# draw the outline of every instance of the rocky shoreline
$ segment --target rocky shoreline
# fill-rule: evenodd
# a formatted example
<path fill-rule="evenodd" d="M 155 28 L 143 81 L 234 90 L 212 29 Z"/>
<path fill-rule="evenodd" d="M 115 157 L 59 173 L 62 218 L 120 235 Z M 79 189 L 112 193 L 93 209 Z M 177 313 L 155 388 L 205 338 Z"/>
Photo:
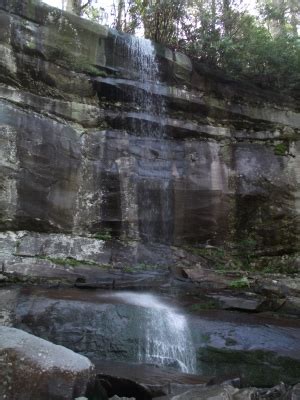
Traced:
<path fill-rule="evenodd" d="M 58 346 L 17 329 L 1 326 L 0 331 L 1 342 L 0 351 L 1 375 L 0 392 L 4 399 L 29 399 L 44 400 L 45 398 L 61 400 L 108 400 L 127 399 L 146 400 L 155 399 L 190 400 L 198 399 L 207 400 L 212 398 L 216 399 L 239 400 L 261 400 L 273 399 L 284 400 L 298 400 L 300 392 L 300 383 L 293 386 L 282 383 L 271 388 L 240 388 L 240 377 L 228 379 L 222 383 L 217 383 L 216 378 L 212 378 L 180 374 L 171 371 L 153 372 L 150 365 L 144 369 L 147 374 L 143 379 L 141 372 L 137 378 L 136 371 L 144 367 L 136 365 L 134 379 L 126 377 L 131 367 L 127 363 L 122 366 L 111 363 L 104 362 L 104 369 L 100 362 L 96 369 L 87 358 L 77 354 L 61 346 Z M 108 369 L 110 375 L 106 374 Z"/>
<path fill-rule="evenodd" d="M 234 308 L 230 311 L 222 311 L 222 316 L 216 310 L 185 308 L 189 304 L 185 296 L 181 306 L 185 316 L 189 315 L 188 319 L 194 343 L 198 343 L 197 356 L 201 375 L 188 375 L 156 366 L 135 364 L 135 339 L 137 331 L 131 327 L 141 325 L 146 311 L 112 299 L 115 293 L 128 293 L 116 290 L 82 289 L 69 287 L 7 286 L 0 289 L 0 313 L 2 323 L 19 328 L 52 342 L 62 344 L 78 353 L 87 355 L 96 365 L 95 370 L 100 380 L 106 382 L 103 386 L 112 388 L 108 395 L 118 395 L 140 399 L 165 397 L 172 398 L 179 395 L 178 391 L 190 391 L 184 398 L 191 399 L 201 396 L 208 396 L 214 390 L 220 395 L 228 392 L 229 399 L 249 398 L 266 399 L 270 398 L 287 399 L 294 399 L 298 389 L 297 381 L 300 371 L 299 326 L 297 321 L 293 319 L 275 318 L 264 313 L 241 314 Z M 178 306 L 179 297 L 165 294 L 162 299 Z M 222 379 L 240 387 L 236 390 L 220 385 Z M 148 390 L 148 395 L 137 395 L 139 385 Z M 257 384 L 259 389 L 244 389 Z M 275 386 L 281 381 L 285 381 L 286 385 Z M 120 388 L 119 392 L 113 392 L 114 388 Z M 98 397 L 105 400 L 109 397 Z M 212 390 L 209 385 L 215 385 Z"/>

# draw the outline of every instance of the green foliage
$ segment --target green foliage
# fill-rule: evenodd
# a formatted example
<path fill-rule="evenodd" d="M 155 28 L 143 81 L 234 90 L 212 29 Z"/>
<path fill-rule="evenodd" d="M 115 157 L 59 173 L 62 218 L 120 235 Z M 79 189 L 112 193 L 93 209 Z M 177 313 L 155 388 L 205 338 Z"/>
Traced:
<path fill-rule="evenodd" d="M 283 273 L 284 274 L 293 274 L 298 272 L 298 267 L 299 253 L 295 253 L 295 254 L 279 256 L 280 257 L 260 257 L 260 264 L 261 264 L 259 269 L 262 273 L 271 274 Z"/>
<path fill-rule="evenodd" d="M 241 240 L 237 242 L 236 241 L 235 247 L 237 254 L 238 257 L 242 260 L 243 264 L 249 268 L 252 260 L 255 255 L 255 251 L 257 244 L 256 240 L 250 237 Z"/>
<path fill-rule="evenodd" d="M 233 289 L 239 289 L 243 288 L 250 287 L 250 283 L 247 277 L 242 277 L 242 278 L 235 280 L 234 280 L 229 283 L 229 287 Z"/>
<path fill-rule="evenodd" d="M 287 90 L 299 90 L 300 82 L 300 47 L 297 29 L 299 10 L 292 0 L 282 0 L 282 7 L 272 0 L 260 0 L 260 17 L 252 16 L 243 9 L 244 0 L 158 0 L 154 1 L 146 0 L 130 0 L 128 10 L 129 19 L 134 26 L 133 32 L 137 27 L 143 26 L 145 37 L 180 50 L 199 60 L 207 63 L 226 72 L 236 78 L 248 79 L 263 87 L 285 88 Z"/>
<path fill-rule="evenodd" d="M 107 228 L 102 231 L 98 232 L 93 235 L 93 238 L 100 240 L 107 241 L 112 239 L 112 237 L 111 230 Z"/>
<path fill-rule="evenodd" d="M 184 14 L 185 0 L 162 0 L 158 1 L 144 0 L 135 0 L 136 7 L 134 9 L 140 16 L 143 23 L 145 33 L 145 37 L 160 43 L 170 45 L 177 41 L 178 31 L 178 25 Z"/>
<path fill-rule="evenodd" d="M 275 155 L 283 156 L 287 154 L 288 152 L 288 144 L 285 142 L 281 142 L 283 143 L 280 143 L 276 145 L 275 144 L 274 151 Z"/>
<path fill-rule="evenodd" d="M 249 79 L 263 87 L 285 87 L 293 90 L 299 85 L 300 79 L 300 55 L 299 38 L 283 33 L 274 37 L 263 24 L 254 17 L 244 13 L 234 13 L 232 24 L 233 27 L 229 34 L 222 28 L 206 29 L 206 26 L 211 26 L 211 22 L 207 21 L 203 27 L 193 32 L 193 40 L 187 39 L 181 48 L 192 56 L 196 56 L 201 60 L 207 62 L 223 70 L 234 77 L 238 77 L 244 79 Z M 221 27 L 221 20 L 216 24 Z"/>
<path fill-rule="evenodd" d="M 243 269 L 243 262 L 236 253 L 233 248 L 228 246 L 227 248 L 223 247 L 213 247 L 187 248 L 188 251 L 190 251 L 196 255 L 201 256 L 207 260 L 212 266 L 220 272 L 226 272 L 234 270 L 234 271 Z"/>
<path fill-rule="evenodd" d="M 145 37 L 184 52 L 196 60 L 202 61 L 234 78 L 249 80 L 262 87 L 284 90 L 296 95 L 300 88 L 300 44 L 298 32 L 300 9 L 298 0 L 258 0 L 255 16 L 246 11 L 248 2 L 244 0 L 118 0 L 113 7 L 114 21 L 113 25 L 119 30 L 133 34 L 138 30 L 143 32 Z M 76 0 L 73 9 L 78 14 L 85 13 L 91 20 L 101 23 L 105 22 L 107 15 L 106 10 L 96 5 L 96 1 L 90 0 L 86 3 Z M 87 64 L 84 70 L 91 74 L 97 75 L 101 73 L 93 66 Z M 69 55 L 59 54 L 59 59 Z"/>

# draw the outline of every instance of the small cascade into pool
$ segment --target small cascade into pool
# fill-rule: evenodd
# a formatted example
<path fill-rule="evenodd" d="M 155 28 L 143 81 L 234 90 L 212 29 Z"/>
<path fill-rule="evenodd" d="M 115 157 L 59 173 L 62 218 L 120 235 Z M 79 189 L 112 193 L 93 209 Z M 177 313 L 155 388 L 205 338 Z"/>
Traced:
<path fill-rule="evenodd" d="M 139 362 L 144 363 L 151 363 L 163 366 L 173 367 L 183 372 L 190 373 L 196 372 L 196 363 L 195 350 L 189 327 L 185 316 L 180 314 L 177 310 L 164 303 L 157 297 L 151 294 L 144 294 L 129 292 L 120 292 L 109 295 L 112 297 L 128 304 L 144 308 L 140 322 L 140 328 L 143 332 L 143 336 L 139 341 L 137 352 Z"/>

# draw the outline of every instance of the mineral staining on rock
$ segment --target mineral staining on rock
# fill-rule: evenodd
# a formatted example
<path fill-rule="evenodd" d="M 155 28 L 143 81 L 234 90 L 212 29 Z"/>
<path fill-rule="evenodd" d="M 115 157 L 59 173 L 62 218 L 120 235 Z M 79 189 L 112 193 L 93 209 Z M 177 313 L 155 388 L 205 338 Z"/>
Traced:
<path fill-rule="evenodd" d="M 234 242 L 252 237 L 256 244 L 255 251 L 274 256 L 296 251 L 298 244 L 298 196 L 299 178 L 297 137 L 299 124 L 297 106 L 290 99 L 271 96 L 267 93 L 203 74 L 187 57 L 112 31 L 42 4 L 32 2 L 19 8 L 1 0 L 1 79 L 0 96 L 1 118 L 0 137 L 1 153 L 0 230 L 25 230 L 36 232 L 86 235 L 109 231 L 111 237 L 149 242 L 162 242 L 169 245 Z M 143 63 L 151 66 L 150 70 L 145 69 Z M 74 258 L 85 260 L 82 255 Z"/>
<path fill-rule="evenodd" d="M 80 19 L 32 0 L 24 3 L 0 1 L 0 279 L 37 279 L 98 287 L 99 283 L 110 288 L 148 285 L 150 281 L 158 285 L 165 273 L 150 271 L 145 281 L 138 270 L 177 265 L 194 266 L 193 270 L 182 270 L 196 288 L 206 288 L 211 283 L 206 275 L 206 284 L 195 267 L 201 252 L 189 255 L 192 245 L 218 246 L 222 252 L 229 248 L 236 252 L 244 266 L 249 266 L 253 256 L 260 257 L 266 268 L 275 268 L 274 257 L 293 257 L 299 246 L 299 108 L 296 101 L 205 73 L 187 57 L 149 42 L 144 42 Z M 98 353 L 105 358 L 109 352 L 134 360 L 135 346 L 125 348 L 124 339 L 133 345 L 128 329 L 115 336 L 116 328 L 108 323 L 113 319 L 121 327 L 139 314 L 121 304 L 87 308 L 88 303 L 65 304 L 48 301 L 53 307 L 48 314 L 47 299 L 39 304 L 54 321 L 50 337 L 87 354 Z M 198 364 L 208 373 L 230 367 L 238 360 L 244 376 L 249 377 L 261 361 L 270 365 L 269 384 L 274 383 L 273 370 L 284 371 L 288 354 L 274 355 L 275 350 L 268 341 L 269 353 L 260 354 L 265 342 L 258 342 L 255 333 L 270 335 L 270 329 L 248 329 L 247 345 L 257 350 L 255 363 L 245 348 L 239 347 L 245 337 L 238 327 L 229 326 L 224 337 L 224 323 L 211 322 L 212 329 L 221 330 L 215 336 L 205 329 L 209 324 L 201 322 L 201 336 L 195 321 Z M 210 310 L 220 303 L 223 308 L 257 311 L 265 302 L 265 295 L 282 289 L 289 297 L 282 309 L 297 315 L 299 307 L 293 283 L 275 284 L 269 282 L 254 299 L 230 294 L 214 297 L 196 308 Z M 12 325 L 17 295 L 9 291 L 4 294 L 12 304 L 7 308 L 0 304 L 1 324 Z M 251 282 L 246 275 L 231 279 L 232 290 L 248 289 Z M 100 338 L 98 325 L 87 319 L 95 314 L 106 323 L 109 335 Z M 45 335 L 45 314 L 37 312 L 38 334 Z M 66 319 L 77 328 L 70 333 L 60 330 Z M 220 288 L 231 287 L 221 277 L 213 282 Z M 18 322 L 26 328 L 26 308 L 23 303 L 24 321 Z M 94 333 L 101 346 L 87 339 Z M 115 348 L 106 346 L 114 337 Z M 295 373 L 290 373 L 291 383 L 295 383 Z M 286 338 L 286 349 L 294 341 Z M 89 330 L 82 332 L 81 325 L 87 325 Z M 108 264 L 114 272 L 104 270 Z M 298 360 L 294 371 L 300 370 Z M 75 396 L 85 395 L 80 390 Z M 80 318 L 74 321 L 76 311 Z M 279 292 L 278 303 L 283 299 Z"/>

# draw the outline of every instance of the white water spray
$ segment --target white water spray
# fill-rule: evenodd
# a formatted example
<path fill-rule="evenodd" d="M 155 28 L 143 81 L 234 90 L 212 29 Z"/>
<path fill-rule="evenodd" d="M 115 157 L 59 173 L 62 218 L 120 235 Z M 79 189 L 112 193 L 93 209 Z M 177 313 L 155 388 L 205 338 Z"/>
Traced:
<path fill-rule="evenodd" d="M 153 363 L 164 366 L 169 366 L 177 368 L 186 373 L 192 373 L 196 371 L 196 362 L 195 351 L 189 327 L 186 318 L 171 307 L 164 303 L 156 296 L 149 294 L 144 294 L 129 292 L 120 292 L 109 295 L 130 304 L 145 308 L 142 321 L 144 334 L 138 345 L 138 361 L 146 363 Z"/>
<path fill-rule="evenodd" d="M 159 67 L 157 62 L 155 49 L 153 43 L 149 40 L 131 36 L 129 42 L 126 43 L 128 54 L 129 66 L 130 70 L 136 73 L 135 79 L 142 83 L 143 90 L 133 90 L 131 94 L 133 103 L 135 103 L 139 111 L 147 112 L 152 117 L 152 121 L 156 122 L 157 124 L 155 128 L 149 124 L 145 123 L 142 129 L 144 133 L 152 137 L 162 137 L 164 134 L 164 130 L 161 124 L 162 118 L 165 113 L 165 106 L 163 98 L 156 93 L 158 84 L 160 83 L 160 78 Z"/>

